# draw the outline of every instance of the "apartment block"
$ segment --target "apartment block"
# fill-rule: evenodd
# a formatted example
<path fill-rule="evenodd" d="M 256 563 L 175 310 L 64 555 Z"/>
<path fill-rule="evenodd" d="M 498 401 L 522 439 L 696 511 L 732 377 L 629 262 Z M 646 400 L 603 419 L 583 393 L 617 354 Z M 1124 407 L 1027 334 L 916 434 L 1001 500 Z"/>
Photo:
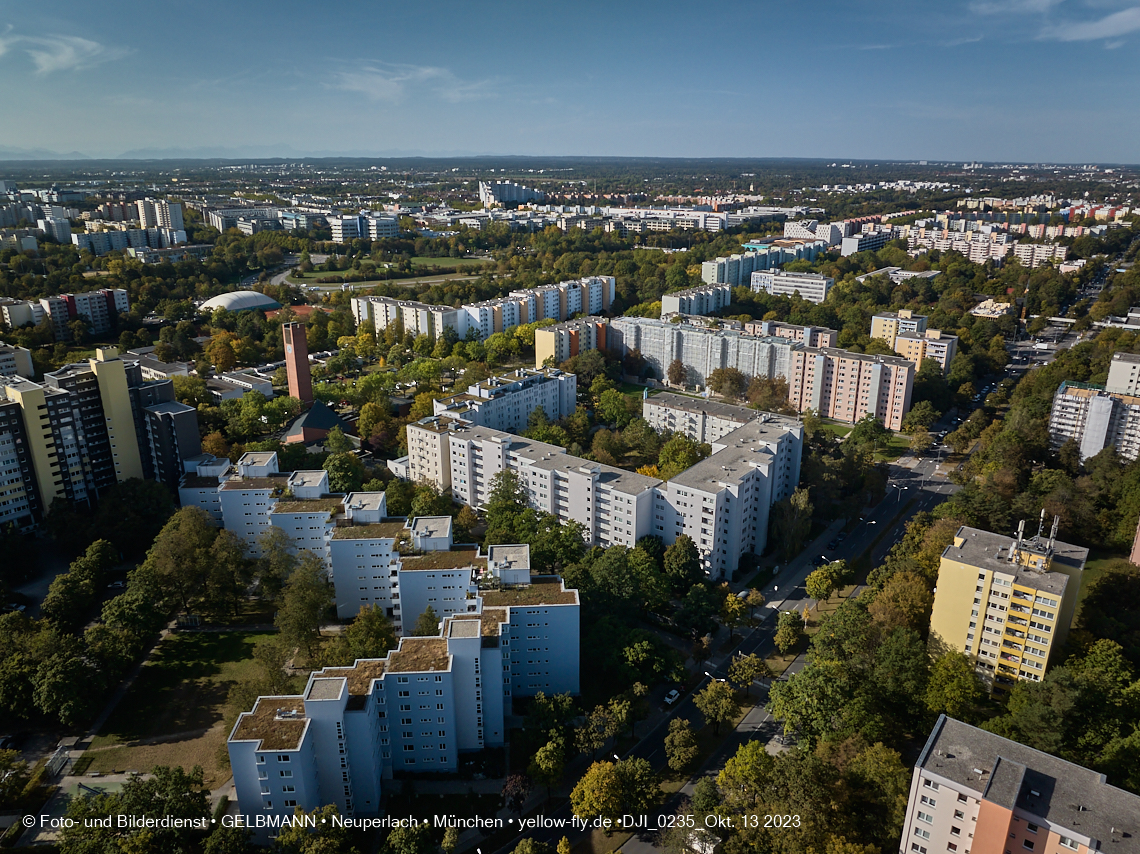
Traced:
<path fill-rule="evenodd" d="M 866 251 L 876 251 L 882 248 L 894 238 L 893 231 L 889 226 L 882 229 L 864 232 L 860 234 L 844 237 L 841 242 L 841 256 L 847 256 Z"/>
<path fill-rule="evenodd" d="M 743 325 L 745 334 L 756 336 L 775 336 L 799 342 L 810 347 L 835 347 L 838 339 L 838 334 L 836 330 L 821 327 L 801 326 L 774 321 L 753 321 Z"/>
<path fill-rule="evenodd" d="M 821 223 L 813 219 L 805 219 L 785 222 L 783 232 L 784 238 L 795 238 L 825 241 L 828 246 L 834 246 L 839 245 L 843 238 L 849 236 L 851 229 L 850 223 L 845 222 L 835 223 Z"/>
<path fill-rule="evenodd" d="M 937 852 L 969 852 L 973 854 L 1002 854 L 1015 851 L 1042 854 L 1090 854 L 1097 851 L 1137 852 L 1140 848 L 1140 797 L 1107 784 L 1105 775 L 941 715 L 914 766 L 899 854 L 933 854 Z"/>
<path fill-rule="evenodd" d="M 1044 510 L 1037 535 L 1026 539 L 1022 520 L 1016 539 L 963 526 L 942 554 L 931 620 L 931 638 L 965 654 L 973 661 L 980 676 L 994 692 L 1003 693 L 1018 680 L 1040 681 L 1054 656 L 1064 644 L 1074 614 L 1088 550 L 1056 540 L 1056 519 L 1051 534 L 1044 535 Z"/>
<path fill-rule="evenodd" d="M 717 329 L 684 321 L 676 323 L 645 318 L 619 317 L 611 320 L 607 341 L 611 354 L 623 356 L 631 350 L 637 349 L 658 378 L 664 378 L 672 361 L 679 358 L 687 367 L 686 382 L 703 385 L 711 373 L 718 368 L 736 368 L 749 377 L 788 376 L 791 369 L 793 351 L 802 345 L 788 338 L 747 336 L 741 330 Z"/>
<path fill-rule="evenodd" d="M 925 333 L 901 333 L 896 336 L 893 349 L 902 357 L 911 361 L 920 368 L 924 359 L 932 359 L 938 362 L 944 374 L 949 374 L 952 361 L 957 352 L 958 337 L 944 333 L 939 330 L 926 330 Z"/>
<path fill-rule="evenodd" d="M 179 230 L 184 229 L 183 211 L 181 203 L 145 198 L 136 202 L 137 218 L 142 228 L 161 228 Z"/>
<path fill-rule="evenodd" d="M 593 317 L 585 317 L 550 326 L 535 329 L 535 368 L 545 367 L 550 359 L 554 365 L 559 365 L 580 353 L 595 350 L 606 351 L 608 324 L 604 319 Z"/>
<path fill-rule="evenodd" d="M 915 369 L 914 362 L 897 357 L 868 355 L 830 348 L 801 348 L 791 352 L 791 364 L 788 374 L 790 404 L 801 412 L 812 409 L 819 415 L 853 424 L 867 415 L 872 415 L 890 430 L 902 430 L 902 420 L 910 409 Z"/>
<path fill-rule="evenodd" d="M 828 244 L 823 240 L 790 240 L 777 243 L 749 244 L 745 246 L 746 252 L 716 259 L 702 263 L 702 280 L 708 284 L 723 283 L 732 286 L 750 287 L 752 273 L 759 271 L 773 270 L 790 261 L 803 259 L 814 260 L 821 251 L 826 251 Z"/>
<path fill-rule="evenodd" d="M 924 335 L 927 329 L 928 316 L 916 315 L 911 310 L 901 309 L 896 312 L 883 312 L 872 316 L 871 323 L 870 337 L 885 341 L 891 349 L 895 349 L 895 340 L 900 334 L 917 335 Z"/>
<path fill-rule="evenodd" d="M 706 315 L 727 307 L 731 302 L 731 286 L 727 284 L 713 284 L 662 295 L 662 315 L 679 313 L 689 315 Z"/>
<path fill-rule="evenodd" d="M 751 274 L 750 285 L 753 292 L 765 292 L 776 295 L 792 296 L 797 294 L 803 299 L 817 304 L 825 301 L 834 282 L 833 278 L 811 273 L 792 273 L 781 271 L 758 271 Z"/>
<path fill-rule="evenodd" d="M 61 342 L 70 340 L 71 332 L 67 325 L 71 321 L 81 318 L 87 321 L 93 334 L 100 335 L 110 331 L 119 314 L 129 312 L 129 299 L 125 289 L 101 289 L 101 290 L 77 294 L 61 294 L 57 296 L 42 298 L 40 304 L 42 312 L 51 319 L 56 340 Z"/>
<path fill-rule="evenodd" d="M 377 816 L 383 790 L 394 773 L 451 773 L 458 770 L 460 755 L 505 743 L 505 720 L 515 697 L 579 691 L 579 596 L 556 576 L 532 576 L 527 571 L 525 584 L 487 586 L 472 601 L 474 611 L 446 618 L 437 637 L 405 637 L 384 659 L 358 660 L 351 666 L 314 671 L 301 695 L 260 697 L 252 710 L 241 715 L 227 740 L 240 812 L 249 819 L 260 816 L 290 817 L 296 808 L 309 810 L 332 802 L 345 817 Z M 258 841 L 266 842 L 275 831 L 264 829 Z"/>
<path fill-rule="evenodd" d="M 1068 247 L 1062 244 L 1040 244 L 1018 243 L 1013 246 L 1013 255 L 1026 267 L 1035 268 L 1047 262 L 1057 262 L 1066 261 L 1068 254 Z"/>
<path fill-rule="evenodd" d="M 4 397 L 18 408 L 30 466 L 25 476 L 35 478 L 36 508 L 29 507 L 33 523 L 41 520 L 43 512 L 56 497 L 74 503 L 90 501 L 116 483 L 131 478 L 154 478 L 160 469 L 167 482 L 176 481 L 175 468 L 184 455 L 200 454 L 196 409 L 186 415 L 180 404 L 175 405 L 172 382 L 144 382 L 136 362 L 119 358 L 117 348 L 101 348 L 89 362 L 70 365 L 45 375 L 41 384 L 15 376 L 3 379 Z"/>
<path fill-rule="evenodd" d="M 1121 392 L 1109 392 L 1105 387 L 1070 381 L 1064 381 L 1055 393 L 1050 415 L 1049 430 L 1053 447 L 1058 448 L 1070 439 L 1079 445 L 1082 460 L 1094 456 L 1106 447 L 1113 446 L 1121 458 L 1131 461 L 1140 456 L 1140 396 Z"/>
<path fill-rule="evenodd" d="M 24 412 L 19 402 L 0 397 L 0 525 L 6 529 L 11 524 L 22 530 L 30 529 L 41 519 L 46 508 L 42 503 L 34 465 L 33 449 L 24 422 Z"/>
<path fill-rule="evenodd" d="M 20 376 L 26 378 L 33 378 L 35 373 L 30 350 L 24 348 L 0 343 L 0 376 Z"/>
<path fill-rule="evenodd" d="M 36 326 L 44 319 L 46 313 L 42 305 L 37 301 L 18 300 L 6 297 L 0 297 L 0 320 L 12 330 L 26 326 Z"/>
<path fill-rule="evenodd" d="M 577 376 L 554 368 L 538 369 L 522 368 L 508 374 L 481 381 L 468 387 L 467 392 L 434 401 L 434 415 L 446 415 L 492 429 L 520 433 L 527 429 L 528 419 L 535 409 L 541 408 L 549 421 L 554 422 L 573 413 L 577 404 Z"/>
<path fill-rule="evenodd" d="M 492 182 L 479 181 L 479 196 L 481 202 L 486 209 L 504 203 L 528 203 L 537 201 L 541 202 L 546 196 L 543 192 L 508 181 L 499 180 Z"/>
<path fill-rule="evenodd" d="M 508 331 L 516 326 L 550 318 L 561 322 L 579 314 L 599 314 L 608 310 L 616 294 L 616 280 L 609 276 L 593 276 L 532 289 L 513 291 L 507 296 L 465 305 L 455 308 L 382 297 L 353 297 L 352 307 L 357 323 L 370 323 L 377 332 L 398 321 L 413 335 L 425 334 L 434 341 L 447 328 L 452 328 L 460 339 L 465 339 L 471 329 L 479 340 L 484 340 L 494 333 Z"/>
<path fill-rule="evenodd" d="M 413 481 L 426 480 L 476 509 L 486 503 L 494 476 L 505 469 L 515 472 L 528 491 L 529 505 L 564 522 L 575 521 L 583 525 L 588 544 L 633 546 L 643 535 L 656 534 L 667 544 L 686 533 L 696 542 L 706 571 L 716 579 L 728 578 L 737 567 L 742 553 L 764 551 L 771 503 L 789 496 L 798 482 L 802 449 L 802 427 L 798 421 L 736 407 L 721 406 L 672 395 L 658 395 L 647 400 L 647 418 L 658 429 L 682 432 L 711 443 L 713 455 L 667 482 L 568 455 L 563 448 L 437 416 L 408 425 L 407 478 Z"/>
<path fill-rule="evenodd" d="M 861 283 L 870 278 L 886 275 L 893 284 L 900 284 L 915 279 L 932 280 L 941 273 L 937 270 L 919 272 L 902 270 L 902 268 L 893 266 L 879 269 L 856 277 L 856 281 Z"/>

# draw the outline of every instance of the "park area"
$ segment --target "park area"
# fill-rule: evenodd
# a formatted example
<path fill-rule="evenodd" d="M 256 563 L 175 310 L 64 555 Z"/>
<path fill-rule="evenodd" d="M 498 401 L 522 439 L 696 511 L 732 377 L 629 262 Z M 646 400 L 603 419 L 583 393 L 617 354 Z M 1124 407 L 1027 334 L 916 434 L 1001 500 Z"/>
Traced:
<path fill-rule="evenodd" d="M 219 786 L 230 774 L 218 759 L 227 734 L 224 730 L 227 696 L 233 684 L 256 677 L 258 666 L 252 657 L 257 641 L 271 636 L 267 633 L 230 631 L 170 635 L 161 642 L 91 744 L 76 763 L 75 774 L 145 771 L 156 765 L 180 765 L 188 770 L 197 764 L 203 767 L 206 786 Z"/>

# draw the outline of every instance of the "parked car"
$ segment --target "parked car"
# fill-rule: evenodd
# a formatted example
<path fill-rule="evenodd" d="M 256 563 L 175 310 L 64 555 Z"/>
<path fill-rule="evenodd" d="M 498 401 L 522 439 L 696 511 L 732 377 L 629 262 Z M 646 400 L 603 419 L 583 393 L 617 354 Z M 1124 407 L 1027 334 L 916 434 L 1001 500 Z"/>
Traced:
<path fill-rule="evenodd" d="M 664 700 L 665 704 L 671 706 L 680 698 L 680 692 L 676 689 L 672 689 L 665 695 Z"/>

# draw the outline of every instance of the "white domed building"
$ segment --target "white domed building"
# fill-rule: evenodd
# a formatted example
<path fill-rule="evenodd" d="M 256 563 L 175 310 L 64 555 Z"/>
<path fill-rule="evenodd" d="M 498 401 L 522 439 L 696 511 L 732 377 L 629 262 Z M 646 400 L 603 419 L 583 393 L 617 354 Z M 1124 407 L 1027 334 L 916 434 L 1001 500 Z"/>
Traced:
<path fill-rule="evenodd" d="M 203 313 L 210 313 L 219 308 L 234 312 L 253 310 L 261 310 L 268 311 L 282 308 L 281 303 L 266 295 L 253 290 L 230 292 L 213 297 L 200 305 L 199 311 Z"/>

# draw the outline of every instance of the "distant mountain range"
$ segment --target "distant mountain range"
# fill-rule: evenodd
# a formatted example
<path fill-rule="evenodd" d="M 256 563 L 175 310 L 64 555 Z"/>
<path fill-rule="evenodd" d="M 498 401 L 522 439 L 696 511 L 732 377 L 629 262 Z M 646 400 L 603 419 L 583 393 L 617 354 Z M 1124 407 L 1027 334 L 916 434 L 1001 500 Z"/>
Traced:
<path fill-rule="evenodd" d="M 341 157 L 376 158 L 407 157 L 464 157 L 481 156 L 476 152 L 466 150 L 430 151 L 403 149 L 390 149 L 374 151 L 356 150 L 317 150 L 301 151 L 289 145 L 252 145 L 234 147 L 206 146 L 192 147 L 138 148 L 111 155 L 92 155 L 76 151 L 62 152 L 40 148 L 30 149 L 0 146 L 0 161 L 18 161 L 23 160 L 42 161 L 117 160 L 183 160 L 290 159 Z"/>

